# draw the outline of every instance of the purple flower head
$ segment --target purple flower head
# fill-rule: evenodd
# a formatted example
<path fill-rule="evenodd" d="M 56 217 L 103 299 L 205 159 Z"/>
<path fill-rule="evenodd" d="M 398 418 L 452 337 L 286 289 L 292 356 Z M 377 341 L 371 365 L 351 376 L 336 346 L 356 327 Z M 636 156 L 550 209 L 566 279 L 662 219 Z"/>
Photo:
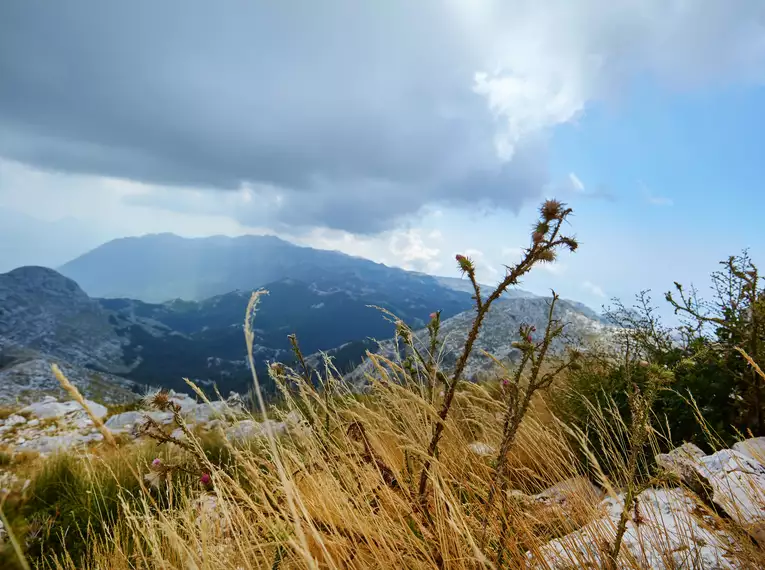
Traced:
<path fill-rule="evenodd" d="M 211 476 L 207 473 L 203 473 L 201 477 L 200 476 L 200 481 L 203 485 L 208 486 L 211 482 Z"/>
<path fill-rule="evenodd" d="M 159 458 L 155 458 L 152 462 L 152 466 L 155 467 L 159 467 L 162 463 L 161 459 Z"/>

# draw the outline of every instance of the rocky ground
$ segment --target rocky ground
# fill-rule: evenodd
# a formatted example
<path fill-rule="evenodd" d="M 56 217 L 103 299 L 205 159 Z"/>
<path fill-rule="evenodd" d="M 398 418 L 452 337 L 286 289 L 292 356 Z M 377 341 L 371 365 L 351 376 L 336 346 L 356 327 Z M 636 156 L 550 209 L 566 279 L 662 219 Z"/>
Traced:
<path fill-rule="evenodd" d="M 620 556 L 622 567 L 632 567 L 626 561 L 631 558 L 642 568 L 657 570 L 687 568 L 715 570 L 744 568 L 737 555 L 742 547 L 739 539 L 724 529 L 700 507 L 706 504 L 734 522 L 761 545 L 765 537 L 765 437 L 745 440 L 708 456 L 694 444 L 685 444 L 668 453 L 656 457 L 658 465 L 683 484 L 673 488 L 648 488 L 640 493 L 627 520 Z M 582 476 L 564 481 L 540 494 L 531 496 L 511 491 L 509 499 L 520 504 L 534 522 L 566 518 L 578 529 L 548 543 L 537 552 L 528 554 L 530 568 L 561 569 L 607 567 L 603 545 L 613 543 L 624 506 L 624 492 L 611 497 Z M 483 443 L 475 441 L 469 448 L 477 455 L 494 456 L 497 451 Z M 576 521 L 584 513 L 589 522 Z"/>
<path fill-rule="evenodd" d="M 620 557 L 637 561 L 641 567 L 653 569 L 689 568 L 722 569 L 743 568 L 737 555 L 741 547 L 741 537 L 734 536 L 702 507 L 711 506 L 762 545 L 765 534 L 765 438 L 753 438 L 708 455 L 692 444 L 686 444 L 656 458 L 658 464 L 677 485 L 647 488 L 641 491 L 628 517 Z M 561 482 L 536 496 L 510 491 L 507 498 L 535 524 L 564 519 L 568 521 L 566 533 L 528 555 L 530 568 L 600 567 L 605 563 L 603 544 L 612 543 L 624 506 L 624 493 L 608 494 L 583 476 Z M 35 453 L 45 456 L 60 450 L 86 449 L 102 441 L 103 436 L 79 403 L 48 396 L 22 408 L 0 421 L 0 445 L 7 454 Z M 306 428 L 295 411 L 281 421 L 257 422 L 246 412 L 238 395 L 233 393 L 225 400 L 201 403 L 185 394 L 169 393 L 170 401 L 178 405 L 186 424 L 200 430 L 220 429 L 232 443 L 265 436 L 269 426 L 276 436 Z M 90 410 L 115 436 L 140 439 L 142 426 L 149 416 L 175 437 L 183 439 L 183 432 L 174 425 L 172 412 L 134 410 L 111 414 L 105 406 L 87 400 Z M 476 440 L 468 448 L 477 457 L 493 457 L 497 452 L 490 445 Z M 24 483 L 0 466 L 0 492 Z M 215 508 L 214 497 L 210 497 L 211 509 Z"/>

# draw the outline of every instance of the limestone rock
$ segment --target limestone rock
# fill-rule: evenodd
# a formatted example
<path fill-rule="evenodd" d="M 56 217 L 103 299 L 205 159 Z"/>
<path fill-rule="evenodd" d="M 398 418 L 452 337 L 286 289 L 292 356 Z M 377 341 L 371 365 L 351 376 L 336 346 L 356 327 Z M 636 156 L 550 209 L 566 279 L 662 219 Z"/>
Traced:
<path fill-rule="evenodd" d="M 679 568 L 689 568 L 711 570 L 733 569 L 740 566 L 729 556 L 735 541 L 733 537 L 722 532 L 714 532 L 701 525 L 694 512 L 698 504 L 684 489 L 648 489 L 637 497 L 637 509 L 629 516 L 620 553 L 618 568 L 629 568 L 634 566 L 628 562 L 628 557 L 635 557 L 638 567 L 654 570 L 667 570 Z M 574 568 L 605 568 L 606 556 L 603 546 L 613 544 L 617 525 L 623 509 L 623 494 L 617 498 L 608 497 L 600 505 L 602 516 L 574 532 L 546 544 L 528 555 L 531 568 L 569 569 Z"/>
<path fill-rule="evenodd" d="M 28 414 L 39 419 L 59 418 L 68 414 L 79 412 L 86 414 L 84 408 L 77 402 L 73 400 L 62 402 L 51 396 L 47 396 L 41 401 L 33 403 L 23 408 L 19 412 Z M 108 412 L 107 408 L 100 404 L 88 400 L 84 400 L 87 406 L 95 416 L 102 418 L 106 416 Z"/>
<path fill-rule="evenodd" d="M 6 419 L 3 425 L 10 427 L 24 424 L 28 421 L 23 416 L 16 414 L 12 414 Z"/>
<path fill-rule="evenodd" d="M 732 449 L 750 458 L 763 464 L 765 464 L 765 437 L 755 437 L 737 443 L 733 445 Z"/>
<path fill-rule="evenodd" d="M 481 442 L 473 442 L 468 445 L 468 449 L 473 453 L 480 456 L 491 456 L 496 454 L 496 450 L 491 446 L 485 443 Z"/>

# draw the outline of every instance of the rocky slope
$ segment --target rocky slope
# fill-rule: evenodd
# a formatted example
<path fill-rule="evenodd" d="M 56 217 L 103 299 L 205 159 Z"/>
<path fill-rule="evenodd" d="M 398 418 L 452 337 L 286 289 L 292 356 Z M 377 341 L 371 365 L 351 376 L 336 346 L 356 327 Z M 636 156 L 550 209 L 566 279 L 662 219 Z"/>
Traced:
<path fill-rule="evenodd" d="M 98 302 L 88 297 L 75 282 L 50 269 L 39 267 L 23 267 L 0 275 L 0 350 L 13 347 L 26 347 L 64 360 L 79 366 L 91 366 L 114 371 L 126 371 L 130 368 L 123 361 L 123 342 L 109 321 L 109 314 Z"/>
<path fill-rule="evenodd" d="M 102 389 L 88 380 L 94 371 L 99 371 L 104 382 L 119 385 L 113 376 L 120 376 L 140 384 L 187 390 L 183 377 L 188 377 L 206 388 L 216 382 L 221 389 L 245 392 L 251 383 L 242 327 L 251 291 L 236 291 L 200 301 L 177 300 L 159 304 L 127 299 L 91 299 L 71 280 L 47 268 L 27 267 L 0 276 L 0 366 L 15 365 L 14 370 L 0 377 L 7 385 L 1 400 L 12 401 L 35 387 L 54 394 L 48 363 L 58 361 L 69 364 L 71 373 L 87 395 L 89 389 Z M 327 283 L 325 288 L 290 278 L 265 285 L 270 294 L 262 297 L 254 321 L 256 344 L 254 354 L 258 371 L 267 383 L 266 364 L 275 361 L 289 362 L 293 358 L 288 335 L 296 334 L 305 355 L 370 338 L 386 338 L 392 335 L 393 327 L 373 305 L 381 306 L 398 314 L 413 326 L 422 326 L 430 311 L 440 307 L 446 315 L 455 314 L 469 303 L 469 295 L 449 290 L 448 295 L 432 298 L 402 296 L 370 286 L 363 292 L 348 292 L 342 282 Z M 37 360 L 41 365 L 17 366 L 20 359 L 9 354 L 24 350 L 34 351 L 35 355 L 21 360 Z M 359 364 L 363 352 L 347 353 L 347 366 Z"/>
<path fill-rule="evenodd" d="M 511 346 L 513 342 L 519 340 L 518 331 L 520 325 L 525 323 L 536 327 L 538 336 L 542 334 L 547 322 L 550 298 L 540 297 L 520 297 L 498 301 L 490 310 L 486 318 L 465 371 L 465 377 L 470 378 L 493 366 L 493 361 L 484 355 L 483 351 L 488 352 L 501 361 L 511 360 L 520 352 Z M 579 303 L 563 300 L 558 300 L 553 317 L 566 324 L 565 337 L 559 337 L 551 347 L 552 353 L 559 353 L 564 347 L 572 342 L 584 345 L 602 338 L 611 330 L 604 318 Z M 453 367 L 466 340 L 475 315 L 472 309 L 442 321 L 440 329 L 441 346 L 440 351 L 442 367 L 448 370 Z M 394 339 L 383 342 L 371 350 L 390 358 L 404 354 L 402 343 L 397 346 Z M 367 361 L 346 376 L 355 384 L 363 383 L 363 378 L 371 369 L 371 363 Z M 426 328 L 415 332 L 415 343 L 424 348 L 428 345 L 428 332 Z"/>
<path fill-rule="evenodd" d="M 7 407 L 35 401 L 46 395 L 57 397 L 65 397 L 65 393 L 52 373 L 51 364 L 57 364 L 65 375 L 84 394 L 88 397 L 107 404 L 127 403 L 135 399 L 138 387 L 131 381 L 122 377 L 85 368 L 39 352 L 26 349 L 0 351 L 0 406 Z"/>
<path fill-rule="evenodd" d="M 661 473 L 674 475 L 671 484 L 653 486 L 641 491 L 628 517 L 616 567 L 637 567 L 655 570 L 690 568 L 713 570 L 746 568 L 744 545 L 733 529 L 739 529 L 760 543 L 765 537 L 765 438 L 753 438 L 708 455 L 690 443 L 655 458 Z M 598 568 L 607 566 L 605 547 L 614 543 L 618 523 L 624 508 L 625 493 L 616 489 L 609 494 L 582 475 L 561 481 L 534 496 L 510 489 L 506 499 L 533 524 L 560 530 L 557 537 L 527 552 L 528 567 L 541 569 Z M 33 453 L 47 456 L 63 449 L 89 449 L 102 443 L 104 436 L 78 403 L 47 397 L 0 419 L 0 445 L 6 454 Z M 224 400 L 201 403 L 185 395 L 169 393 L 170 400 L 179 406 L 183 420 L 197 435 L 215 430 L 234 445 L 265 438 L 268 430 L 265 422 L 258 422 L 248 414 L 235 394 Z M 149 417 L 170 437 L 182 440 L 186 437 L 169 412 L 138 410 L 112 414 L 102 405 L 87 401 L 90 411 L 105 422 L 106 429 L 126 444 L 146 437 L 142 427 Z M 275 436 L 311 437 L 311 428 L 296 410 L 276 420 L 266 420 Z M 476 440 L 464 452 L 475 461 L 485 461 L 496 456 L 496 448 Z M 9 488 L 23 488 L 26 484 L 15 473 L 0 466 L 0 497 L 7 495 Z M 714 507 L 722 518 L 716 520 L 708 507 Z M 149 484 L 154 480 L 149 472 L 144 477 Z M 218 503 L 214 500 L 209 507 L 215 510 Z"/>

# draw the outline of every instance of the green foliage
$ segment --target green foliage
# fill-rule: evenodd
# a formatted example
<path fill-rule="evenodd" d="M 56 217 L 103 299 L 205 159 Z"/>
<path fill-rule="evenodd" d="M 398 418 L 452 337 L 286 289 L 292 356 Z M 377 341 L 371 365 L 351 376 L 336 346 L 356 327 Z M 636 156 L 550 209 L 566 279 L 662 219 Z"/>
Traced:
<path fill-rule="evenodd" d="M 681 327 L 674 331 L 662 325 L 647 293 L 639 293 L 635 306 L 628 308 L 618 302 L 608 313 L 614 323 L 622 329 L 621 347 L 617 355 L 588 355 L 580 369 L 569 372 L 567 392 L 553 395 L 554 406 L 560 415 L 587 432 L 598 408 L 613 400 L 622 419 L 629 416 L 628 394 L 633 384 L 643 389 L 647 380 L 645 368 L 636 365 L 641 361 L 662 367 L 673 374 L 673 383 L 659 392 L 653 407 L 657 425 L 663 427 L 673 444 L 688 441 L 705 448 L 710 430 L 722 444 L 732 445 L 742 432 L 764 435 L 762 430 L 765 401 L 761 395 L 761 383 L 736 349 L 741 346 L 758 362 L 762 362 L 765 350 L 765 299 L 756 268 L 745 254 L 722 262 L 725 270 L 712 273 L 715 296 L 713 303 L 700 300 L 695 289 L 686 289 L 675 283 L 678 301 L 668 292 L 666 298 L 676 311 L 686 317 Z M 594 442 L 593 448 L 599 449 L 602 442 Z"/>

